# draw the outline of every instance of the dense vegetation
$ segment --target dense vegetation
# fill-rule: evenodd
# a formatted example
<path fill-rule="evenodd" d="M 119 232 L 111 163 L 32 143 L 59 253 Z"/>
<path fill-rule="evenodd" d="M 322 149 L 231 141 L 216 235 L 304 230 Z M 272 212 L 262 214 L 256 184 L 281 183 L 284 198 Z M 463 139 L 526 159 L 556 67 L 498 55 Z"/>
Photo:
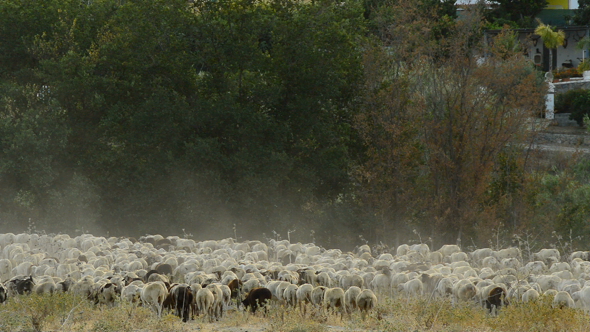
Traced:
<path fill-rule="evenodd" d="M 342 1 L 229 0 L 219 1 L 151 0 L 8 0 L 0 2 L 0 221 L 4 230 L 20 231 L 27 227 L 49 232 L 131 234 L 187 232 L 198 238 L 240 236 L 247 238 L 277 237 L 289 233 L 293 240 L 316 241 L 327 246 L 351 247 L 365 240 L 393 244 L 397 240 L 433 238 L 438 244 L 462 238 L 468 244 L 484 245 L 493 235 L 529 234 L 547 239 L 554 229 L 562 234 L 589 235 L 588 218 L 588 167 L 558 167 L 547 173 L 534 165 L 532 157 L 519 147 L 530 140 L 530 118 L 542 110 L 543 83 L 531 65 L 499 39 L 491 51 L 498 55 L 478 66 L 483 20 L 478 12 L 469 12 L 456 20 L 451 1 L 360 0 Z"/>

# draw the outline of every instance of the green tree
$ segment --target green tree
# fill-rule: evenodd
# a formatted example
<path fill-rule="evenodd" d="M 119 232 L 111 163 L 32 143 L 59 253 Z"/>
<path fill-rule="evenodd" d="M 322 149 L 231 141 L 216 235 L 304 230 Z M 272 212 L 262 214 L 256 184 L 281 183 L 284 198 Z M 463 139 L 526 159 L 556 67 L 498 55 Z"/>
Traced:
<path fill-rule="evenodd" d="M 496 5 L 492 5 L 491 9 L 486 11 L 486 16 L 487 20 L 493 23 L 496 22 L 496 25 L 501 26 L 505 25 L 506 23 L 513 22 L 515 28 L 517 27 L 524 28 L 533 26 L 535 17 L 547 6 L 548 2 L 545 0 L 495 0 Z"/>
<path fill-rule="evenodd" d="M 590 24 L 590 0 L 578 0 L 578 7 L 579 8 L 574 11 L 574 15 L 572 17 L 574 24 L 582 26 Z"/>

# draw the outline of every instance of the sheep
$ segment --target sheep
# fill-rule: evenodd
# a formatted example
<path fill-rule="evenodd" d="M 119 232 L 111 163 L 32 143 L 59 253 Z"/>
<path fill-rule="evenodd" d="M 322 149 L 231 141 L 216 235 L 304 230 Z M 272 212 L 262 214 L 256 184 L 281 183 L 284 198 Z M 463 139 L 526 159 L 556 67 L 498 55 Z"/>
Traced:
<path fill-rule="evenodd" d="M 56 291 L 56 285 L 52 278 L 50 281 L 46 281 L 40 282 L 36 284 L 33 290 L 34 293 L 38 295 L 48 294 L 51 295 Z"/>
<path fill-rule="evenodd" d="M 331 308 L 334 314 L 337 308 L 341 311 L 341 319 L 343 318 L 344 308 L 344 294 L 345 294 L 343 289 L 339 287 L 335 287 L 333 288 L 329 288 L 325 290 L 324 298 L 323 302 L 323 306 L 328 313 Z"/>
<path fill-rule="evenodd" d="M 490 268 L 494 270 L 498 270 L 500 268 L 500 264 L 496 258 L 492 256 L 489 256 L 482 259 L 481 264 L 482 267 L 486 267 Z"/>
<path fill-rule="evenodd" d="M 236 278 L 236 279 L 231 280 L 227 285 L 229 287 L 231 294 L 231 298 L 236 299 L 236 302 L 238 306 L 243 283 L 241 280 Z"/>
<path fill-rule="evenodd" d="M 121 300 L 124 301 L 131 303 L 139 303 L 142 287 L 136 284 L 131 284 L 126 286 L 121 290 Z"/>
<path fill-rule="evenodd" d="M 504 288 L 496 286 L 490 290 L 487 294 L 486 301 L 486 308 L 489 310 L 490 314 L 495 314 L 501 307 L 509 304 L 509 303 L 506 297 L 506 291 Z"/>
<path fill-rule="evenodd" d="M 307 304 L 312 302 L 312 293 L 314 288 L 312 284 L 307 283 L 299 286 L 296 292 L 297 301 L 300 311 L 302 311 L 305 316 L 306 309 Z"/>
<path fill-rule="evenodd" d="M 590 288 L 589 286 L 585 286 L 585 287 L 578 291 L 573 293 L 572 295 L 572 299 L 580 304 L 580 308 L 584 310 L 586 313 L 590 312 Z"/>
<path fill-rule="evenodd" d="M 81 296 L 85 298 L 90 299 L 92 295 L 92 289 L 94 285 L 94 281 L 93 280 L 90 276 L 86 276 L 77 282 L 78 283 L 73 284 L 70 291 L 75 295 L 77 296 Z"/>
<path fill-rule="evenodd" d="M 206 286 L 211 292 L 214 295 L 213 310 L 215 317 L 218 321 L 218 319 L 223 317 L 223 310 L 224 296 L 223 291 L 220 285 L 214 284 L 210 284 Z"/>
<path fill-rule="evenodd" d="M 194 296 L 190 287 L 186 284 L 179 284 L 170 292 L 173 297 L 175 311 L 175 315 L 182 319 L 183 322 L 187 322 L 189 318 L 190 308 L 194 300 Z"/>
<path fill-rule="evenodd" d="M 229 307 L 231 303 L 231 289 L 226 285 L 218 285 L 219 289 L 221 290 L 222 296 L 222 302 L 225 307 Z"/>
<path fill-rule="evenodd" d="M 522 296 L 522 302 L 527 303 L 527 302 L 536 301 L 540 296 L 539 292 L 536 290 L 531 288 L 524 292 L 524 293 Z"/>
<path fill-rule="evenodd" d="M 466 262 L 469 260 L 469 256 L 464 252 L 455 252 L 450 255 L 450 262 L 462 262 L 462 261 Z"/>
<path fill-rule="evenodd" d="M 398 291 L 397 290 L 399 285 L 404 283 L 408 281 L 409 279 L 408 275 L 405 273 L 397 273 L 392 276 L 391 275 L 390 287 L 389 289 Z"/>
<path fill-rule="evenodd" d="M 574 308 L 575 304 L 570 294 L 564 291 L 559 291 L 554 297 L 552 304 L 552 307 L 561 309 L 565 307 L 572 308 Z"/>
<path fill-rule="evenodd" d="M 293 284 L 289 284 L 284 290 L 282 298 L 286 301 L 286 305 L 288 306 L 295 307 L 297 304 L 297 296 L 298 286 Z"/>
<path fill-rule="evenodd" d="M 98 289 L 96 303 L 99 304 L 106 304 L 110 306 L 114 306 L 115 299 L 119 298 L 121 294 L 120 288 L 115 284 L 111 282 L 107 282 Z"/>
<path fill-rule="evenodd" d="M 450 257 L 453 253 L 460 252 L 461 252 L 461 250 L 459 246 L 455 245 L 443 245 L 438 251 L 442 253 L 443 254 L 443 258 Z"/>
<path fill-rule="evenodd" d="M 350 316 L 351 312 L 356 309 L 358 308 L 356 301 L 357 296 L 362 292 L 361 288 L 360 288 L 356 286 L 352 286 L 345 291 L 344 297 L 345 309 L 348 315 Z"/>
<path fill-rule="evenodd" d="M 299 279 L 299 285 L 303 284 L 308 283 L 314 286 L 317 285 L 317 277 L 315 273 L 316 272 L 315 270 L 310 268 L 305 268 L 307 269 L 302 269 L 298 270 L 299 276 L 298 281 Z"/>
<path fill-rule="evenodd" d="M 547 268 L 545 263 L 541 261 L 535 261 L 527 263 L 524 267 L 524 270 L 526 274 L 542 274 Z"/>
<path fill-rule="evenodd" d="M 210 322 L 212 322 L 214 318 L 214 310 L 215 310 L 214 306 L 215 298 L 213 294 L 210 289 L 206 288 L 202 288 L 197 291 L 196 300 L 196 307 L 198 312 L 205 314 L 209 317 Z"/>
<path fill-rule="evenodd" d="M 490 248 L 479 248 L 481 249 L 477 249 L 472 252 L 471 251 L 471 256 L 472 260 L 478 264 L 480 264 L 484 258 L 488 257 L 493 256 L 494 251 Z"/>
<path fill-rule="evenodd" d="M 26 276 L 16 276 L 6 282 L 7 293 L 9 297 L 13 297 L 18 294 L 19 295 L 30 295 L 33 290 L 35 283 L 32 276 L 24 277 Z"/>
<path fill-rule="evenodd" d="M 168 294 L 168 291 L 164 283 L 160 281 L 156 281 L 147 283 L 142 290 L 140 296 L 142 303 L 152 308 L 157 314 L 161 318 L 164 300 L 165 300 Z"/>
<path fill-rule="evenodd" d="M 316 278 L 317 282 L 318 285 L 330 288 L 332 284 L 331 279 L 327 272 L 320 272 L 317 276 Z"/>
<path fill-rule="evenodd" d="M 246 309 L 250 306 L 251 313 L 254 315 L 258 307 L 264 307 L 265 315 L 269 312 L 267 306 L 268 306 L 272 297 L 271 291 L 267 288 L 256 288 L 251 291 L 242 302 L 242 303 Z"/>
<path fill-rule="evenodd" d="M 546 264 L 549 265 L 554 262 L 559 262 L 561 257 L 559 250 L 554 248 L 555 249 L 542 249 L 538 252 L 533 254 L 534 259 L 536 259 L 540 261 L 542 261 Z"/>
<path fill-rule="evenodd" d="M 474 284 L 470 280 L 466 279 L 461 279 L 454 284 L 453 291 L 453 303 L 455 304 L 461 301 L 468 301 L 474 298 L 477 294 L 477 290 Z"/>
<path fill-rule="evenodd" d="M 360 287 L 358 288 L 363 288 L 364 284 L 364 280 L 363 279 L 360 275 L 354 274 L 355 275 L 350 275 L 342 276 L 339 283 L 341 288 L 345 290 L 353 286 Z"/>
<path fill-rule="evenodd" d="M 509 248 L 501 249 L 501 250 L 494 252 L 494 256 L 500 261 L 507 258 L 515 258 L 521 260 L 522 260 L 522 254 L 520 249 L 515 247 L 511 247 Z"/>
<path fill-rule="evenodd" d="M 312 290 L 311 297 L 311 301 L 314 306 L 316 306 L 321 307 L 324 299 L 324 295 L 327 288 L 323 286 L 317 286 Z"/>
<path fill-rule="evenodd" d="M 408 298 L 417 297 L 421 297 L 423 294 L 424 287 L 422 281 L 419 279 L 412 279 L 403 284 L 398 285 L 398 289 L 401 293 L 402 290 Z"/>
<path fill-rule="evenodd" d="M 261 287 L 260 286 L 260 283 L 258 279 L 254 278 L 243 282 L 242 290 L 242 294 L 248 294 L 252 289 Z"/>
<path fill-rule="evenodd" d="M 369 289 L 361 290 L 361 293 L 357 296 L 356 301 L 357 306 L 361 312 L 361 316 L 364 321 L 368 312 L 374 308 L 377 304 L 377 298 L 375 294 Z"/>
<path fill-rule="evenodd" d="M 435 296 L 439 298 L 445 298 L 449 297 L 453 295 L 453 282 L 451 278 L 445 277 L 440 279 L 438 283 L 434 292 Z"/>
<path fill-rule="evenodd" d="M 5 289 L 1 283 L 0 284 L 0 304 L 4 303 L 7 299 L 8 298 L 6 289 Z"/>
<path fill-rule="evenodd" d="M 399 246 L 398 245 L 396 252 L 396 256 L 398 256 L 398 257 L 406 255 L 410 249 L 410 248 L 407 244 L 403 244 Z"/>
<path fill-rule="evenodd" d="M 572 270 L 570 264 L 566 262 L 554 262 L 549 268 L 549 272 L 551 273 L 565 271 L 570 271 Z"/>
<path fill-rule="evenodd" d="M 370 284 L 370 288 L 376 292 L 385 293 L 391 293 L 391 278 L 389 270 L 385 269 L 386 274 L 376 274 L 373 278 Z"/>

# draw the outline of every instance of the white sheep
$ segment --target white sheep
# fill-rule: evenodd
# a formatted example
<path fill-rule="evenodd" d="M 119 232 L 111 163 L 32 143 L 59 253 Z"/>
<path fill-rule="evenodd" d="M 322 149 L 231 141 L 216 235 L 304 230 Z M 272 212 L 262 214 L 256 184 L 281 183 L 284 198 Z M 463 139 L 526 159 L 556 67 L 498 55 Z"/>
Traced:
<path fill-rule="evenodd" d="M 375 294 L 370 290 L 366 289 L 361 291 L 361 293 L 357 296 L 356 300 L 357 306 L 360 310 L 362 319 L 365 320 L 366 314 L 371 310 L 377 305 L 377 298 Z"/>
<path fill-rule="evenodd" d="M 460 251 L 461 252 L 455 252 L 450 255 L 450 262 L 462 262 L 462 261 L 466 262 L 469 260 L 469 256 L 464 252 Z"/>
<path fill-rule="evenodd" d="M 574 308 L 575 304 L 570 294 L 564 291 L 559 291 L 555 296 L 552 303 L 552 307 L 555 308 L 562 308 L 566 307 L 570 308 Z"/>
<path fill-rule="evenodd" d="M 461 279 L 454 284 L 453 291 L 453 303 L 465 302 L 470 300 L 474 298 L 477 293 L 477 289 L 471 281 L 467 279 Z"/>
<path fill-rule="evenodd" d="M 285 300 L 287 306 L 295 307 L 298 304 L 297 297 L 298 286 L 297 286 L 293 284 L 290 284 L 284 289 L 282 298 Z"/>
<path fill-rule="evenodd" d="M 438 251 L 442 253 L 444 257 L 445 258 L 450 257 L 453 253 L 460 252 L 462 251 L 458 245 L 443 245 Z"/>
<path fill-rule="evenodd" d="M 340 283 L 340 287 L 345 290 L 346 290 L 351 287 L 354 286 L 358 287 L 362 289 L 364 285 L 364 281 L 362 277 L 361 276 L 357 274 L 352 274 L 354 275 L 350 275 L 342 276 L 339 283 Z"/>
<path fill-rule="evenodd" d="M 114 305 L 116 299 L 120 297 L 120 291 L 119 287 L 115 284 L 111 282 L 107 282 L 98 289 L 97 296 L 97 300 L 96 300 L 98 304 L 105 304 L 110 306 Z"/>
<path fill-rule="evenodd" d="M 494 256 L 500 261 L 507 258 L 515 258 L 521 260 L 522 260 L 522 254 L 520 249 L 515 247 L 511 247 L 509 248 L 501 249 L 501 250 L 494 252 Z"/>
<path fill-rule="evenodd" d="M 536 290 L 531 288 L 531 289 L 526 290 L 522 295 L 522 302 L 527 303 L 527 302 L 536 301 L 540 296 L 539 292 Z"/>
<path fill-rule="evenodd" d="M 298 287 L 297 292 L 296 290 L 297 303 L 299 307 L 300 311 L 302 311 L 304 315 L 306 311 L 306 306 L 308 303 L 312 303 L 312 293 L 314 289 L 313 285 L 308 283 L 307 283 Z"/>
<path fill-rule="evenodd" d="M 351 286 L 351 287 L 347 289 L 344 295 L 344 297 L 345 309 L 349 317 L 353 310 L 354 310 L 358 308 L 356 301 L 357 296 L 362 292 L 361 288 L 360 288 L 356 286 Z"/>
<path fill-rule="evenodd" d="M 138 282 L 142 284 L 141 285 L 135 284 L 130 284 L 124 287 L 121 292 L 121 300 L 125 302 L 134 303 L 138 303 L 140 299 L 141 293 L 143 287 L 143 283 L 140 281 Z"/>
<path fill-rule="evenodd" d="M 160 281 L 156 281 L 154 282 L 150 282 L 145 285 L 142 290 L 140 296 L 143 304 L 153 309 L 157 313 L 158 317 L 161 317 L 163 307 L 163 303 L 169 293 L 164 283 Z"/>
<path fill-rule="evenodd" d="M 223 316 L 223 307 L 224 299 L 223 292 L 220 286 L 222 285 L 214 284 L 209 284 L 206 288 L 210 290 L 214 297 L 213 308 L 213 312 L 217 320 Z"/>
<path fill-rule="evenodd" d="M 572 294 L 572 298 L 575 302 L 579 303 L 579 307 L 585 311 L 586 313 L 590 313 L 590 288 L 589 286 L 585 286 L 580 290 Z"/>
<path fill-rule="evenodd" d="M 312 290 L 311 297 L 311 301 L 314 306 L 316 306 L 321 307 L 323 303 L 324 297 L 325 292 L 327 288 L 323 286 L 317 286 Z"/>
<path fill-rule="evenodd" d="M 538 260 L 545 262 L 548 266 L 551 263 L 555 262 L 559 262 L 561 257 L 560 253 L 558 249 L 552 248 L 554 249 L 542 249 L 538 252 L 533 254 L 533 257 Z"/>
<path fill-rule="evenodd" d="M 195 299 L 197 309 L 199 313 L 202 313 L 208 316 L 210 321 L 213 321 L 215 314 L 214 312 L 215 310 L 214 306 L 215 298 L 213 294 L 209 288 L 203 288 L 197 291 L 196 300 Z"/>
<path fill-rule="evenodd" d="M 409 298 L 415 298 L 420 297 L 423 295 L 424 287 L 422 281 L 419 279 L 411 279 L 405 283 L 398 285 L 398 291 L 403 291 L 405 295 Z"/>
<path fill-rule="evenodd" d="M 436 297 L 440 298 L 444 298 L 451 297 L 453 294 L 453 283 L 452 279 L 448 277 L 445 277 L 440 279 L 437 285 L 434 293 Z"/>
<path fill-rule="evenodd" d="M 345 294 L 343 289 L 339 287 L 330 288 L 326 289 L 324 296 L 323 306 L 328 313 L 331 308 L 333 313 L 335 313 L 337 309 L 341 312 L 341 319 L 344 311 L 344 294 Z"/>

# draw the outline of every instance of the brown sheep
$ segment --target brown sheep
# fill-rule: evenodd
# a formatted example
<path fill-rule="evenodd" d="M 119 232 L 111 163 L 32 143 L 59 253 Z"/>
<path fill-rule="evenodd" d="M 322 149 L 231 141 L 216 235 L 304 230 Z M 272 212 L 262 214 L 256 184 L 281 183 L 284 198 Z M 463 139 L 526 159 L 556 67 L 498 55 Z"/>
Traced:
<path fill-rule="evenodd" d="M 267 288 L 257 288 L 250 291 L 250 292 L 242 302 L 245 308 L 250 307 L 252 313 L 254 314 L 259 306 L 263 306 L 266 314 L 268 313 L 267 307 L 272 297 L 271 291 Z"/>
<path fill-rule="evenodd" d="M 500 308 L 509 304 L 507 297 L 506 291 L 501 287 L 495 287 L 490 290 L 486 299 L 486 307 L 492 315 L 497 312 Z"/>

